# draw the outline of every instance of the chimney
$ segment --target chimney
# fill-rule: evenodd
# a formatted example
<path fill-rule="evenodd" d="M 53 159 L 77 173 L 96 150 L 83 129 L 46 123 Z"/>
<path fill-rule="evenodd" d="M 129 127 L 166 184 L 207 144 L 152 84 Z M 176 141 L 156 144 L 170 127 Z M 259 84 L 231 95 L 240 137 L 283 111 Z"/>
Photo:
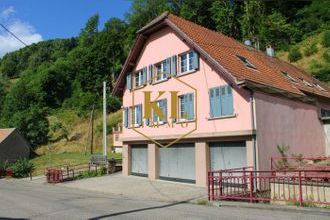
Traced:
<path fill-rule="evenodd" d="M 251 40 L 248 39 L 244 41 L 244 44 L 247 46 L 252 46 L 252 44 Z"/>
<path fill-rule="evenodd" d="M 273 48 L 269 45 L 269 46 L 266 47 L 266 54 L 271 57 L 274 57 L 275 56 L 275 52 Z"/>

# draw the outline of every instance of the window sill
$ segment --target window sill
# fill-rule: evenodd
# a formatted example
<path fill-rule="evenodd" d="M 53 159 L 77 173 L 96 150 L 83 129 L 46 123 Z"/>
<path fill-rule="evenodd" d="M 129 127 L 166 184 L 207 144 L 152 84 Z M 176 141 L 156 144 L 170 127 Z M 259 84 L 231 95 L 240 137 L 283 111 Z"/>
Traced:
<path fill-rule="evenodd" d="M 168 81 L 169 78 L 165 78 L 167 79 L 163 79 L 152 82 L 152 85 L 155 85 L 163 82 Z"/>
<path fill-rule="evenodd" d="M 233 115 L 220 116 L 216 117 L 210 117 L 206 119 L 210 120 L 225 119 L 232 118 L 236 118 L 237 114 L 233 114 Z"/>
<path fill-rule="evenodd" d="M 135 87 L 131 90 L 138 90 L 144 88 L 146 85 L 147 84 L 143 84 L 137 87 Z"/>
<path fill-rule="evenodd" d="M 198 69 L 194 69 L 192 70 L 191 70 L 178 74 L 177 73 L 177 77 L 184 76 L 185 75 L 189 75 L 190 74 L 198 71 Z"/>
<path fill-rule="evenodd" d="M 181 120 L 174 122 L 177 124 L 189 123 L 196 122 L 196 120 L 195 119 L 192 119 L 188 120 Z"/>
<path fill-rule="evenodd" d="M 141 125 L 137 124 L 136 124 L 133 126 L 131 125 L 127 127 L 128 129 L 137 128 L 141 127 Z"/>

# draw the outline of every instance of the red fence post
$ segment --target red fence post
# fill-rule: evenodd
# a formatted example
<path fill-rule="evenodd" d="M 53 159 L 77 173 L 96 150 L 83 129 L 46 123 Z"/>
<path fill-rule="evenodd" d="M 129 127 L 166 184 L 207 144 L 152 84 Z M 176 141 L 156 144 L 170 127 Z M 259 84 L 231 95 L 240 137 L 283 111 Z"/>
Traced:
<path fill-rule="evenodd" d="M 299 172 L 299 180 L 298 178 L 299 186 L 299 206 L 302 207 L 303 198 L 302 195 L 302 180 L 301 171 L 297 171 Z"/>
<path fill-rule="evenodd" d="M 250 183 L 249 181 L 250 189 L 250 203 L 254 202 L 253 201 L 253 183 L 252 185 L 253 181 L 253 177 L 252 172 L 251 170 L 249 173 Z"/>
<path fill-rule="evenodd" d="M 211 199 L 214 200 L 214 172 L 211 172 Z"/>
<path fill-rule="evenodd" d="M 207 176 L 208 180 L 207 184 L 209 185 L 207 185 L 208 189 L 208 199 L 210 202 L 210 173 L 209 171 Z"/>

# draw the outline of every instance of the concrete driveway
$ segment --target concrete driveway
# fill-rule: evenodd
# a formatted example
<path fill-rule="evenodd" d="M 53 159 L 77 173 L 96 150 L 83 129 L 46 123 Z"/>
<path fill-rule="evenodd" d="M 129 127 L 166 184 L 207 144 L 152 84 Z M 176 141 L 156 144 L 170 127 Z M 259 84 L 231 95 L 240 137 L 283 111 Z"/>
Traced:
<path fill-rule="evenodd" d="M 207 189 L 204 187 L 200 187 L 190 184 L 181 183 L 158 180 L 154 181 L 149 180 L 143 177 L 132 176 L 124 177 L 119 173 L 111 175 L 100 177 L 84 179 L 80 180 L 62 183 L 57 185 L 73 188 L 94 191 L 105 193 L 109 193 L 115 195 L 120 195 L 125 197 L 159 201 L 168 202 L 172 202 L 191 201 L 196 200 L 202 198 L 207 198 Z"/>

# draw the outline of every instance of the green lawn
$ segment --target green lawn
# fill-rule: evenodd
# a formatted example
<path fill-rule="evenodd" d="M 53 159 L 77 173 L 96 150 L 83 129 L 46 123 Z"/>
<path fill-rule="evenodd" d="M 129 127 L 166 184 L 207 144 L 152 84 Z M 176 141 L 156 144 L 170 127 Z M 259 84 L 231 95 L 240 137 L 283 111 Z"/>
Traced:
<path fill-rule="evenodd" d="M 90 158 L 90 154 L 86 154 L 78 152 L 67 152 L 63 153 L 57 153 L 59 154 L 53 153 L 45 154 L 37 157 L 31 160 L 35 167 L 34 175 L 39 175 L 43 174 L 45 169 L 49 167 L 59 167 L 67 165 L 75 165 L 86 164 L 89 162 Z M 113 153 L 109 154 L 108 155 L 109 160 L 110 158 L 121 159 L 122 155 L 120 153 L 112 154 Z"/>

